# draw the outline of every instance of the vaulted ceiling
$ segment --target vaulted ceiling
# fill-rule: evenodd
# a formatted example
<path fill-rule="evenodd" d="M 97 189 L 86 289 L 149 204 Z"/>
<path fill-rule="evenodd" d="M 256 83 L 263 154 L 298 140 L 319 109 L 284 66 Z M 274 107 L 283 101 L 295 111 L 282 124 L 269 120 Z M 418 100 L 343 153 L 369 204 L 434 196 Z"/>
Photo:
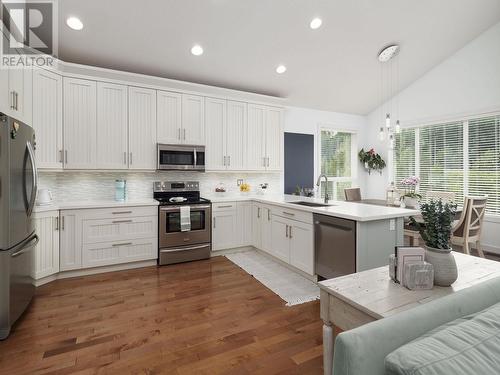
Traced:
<path fill-rule="evenodd" d="M 367 115 L 380 101 L 380 67 L 377 57 L 380 48 L 394 42 L 401 44 L 400 61 L 400 87 L 405 87 L 494 24 L 500 21 L 500 0 L 242 0 L 145 0 L 141 1 L 121 0 L 59 0 L 59 56 L 66 61 L 134 72 L 284 97 L 288 104 L 326 110 Z M 83 21 L 84 27 L 81 31 L 70 30 L 65 23 L 66 17 L 76 15 Z M 194 57 L 189 51 L 196 42 L 204 48 L 204 55 Z M 316 16 L 323 20 L 323 26 L 315 31 L 310 28 L 309 23 Z M 277 74 L 275 69 L 280 64 L 286 65 L 287 71 L 283 74 Z"/>

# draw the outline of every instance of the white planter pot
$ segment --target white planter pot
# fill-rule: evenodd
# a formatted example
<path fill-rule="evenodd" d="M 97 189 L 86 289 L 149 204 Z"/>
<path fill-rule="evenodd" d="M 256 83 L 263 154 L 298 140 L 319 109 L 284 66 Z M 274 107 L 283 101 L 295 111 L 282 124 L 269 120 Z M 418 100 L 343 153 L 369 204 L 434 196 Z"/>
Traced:
<path fill-rule="evenodd" d="M 458 272 L 457 267 L 454 256 L 451 252 L 451 249 L 446 250 L 429 247 L 426 246 L 425 261 L 433 265 L 434 269 L 434 284 L 439 286 L 443 286 L 447 287 L 454 283 L 458 277 Z"/>
<path fill-rule="evenodd" d="M 404 197 L 404 199 L 405 207 L 410 208 L 416 208 L 418 204 L 418 199 L 416 198 L 408 197 Z"/>

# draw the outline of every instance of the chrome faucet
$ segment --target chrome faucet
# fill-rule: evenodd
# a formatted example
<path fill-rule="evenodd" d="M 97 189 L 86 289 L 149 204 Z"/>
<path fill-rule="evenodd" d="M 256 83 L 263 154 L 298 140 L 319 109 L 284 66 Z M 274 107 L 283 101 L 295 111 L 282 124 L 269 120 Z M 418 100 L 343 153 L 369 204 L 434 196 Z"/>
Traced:
<path fill-rule="evenodd" d="M 324 200 L 325 204 L 328 204 L 329 199 L 328 190 L 328 179 L 326 175 L 324 174 L 322 174 L 318 177 L 316 185 L 319 187 L 320 187 L 321 179 L 323 176 L 325 179 L 326 184 L 325 189 L 325 193 Z"/>

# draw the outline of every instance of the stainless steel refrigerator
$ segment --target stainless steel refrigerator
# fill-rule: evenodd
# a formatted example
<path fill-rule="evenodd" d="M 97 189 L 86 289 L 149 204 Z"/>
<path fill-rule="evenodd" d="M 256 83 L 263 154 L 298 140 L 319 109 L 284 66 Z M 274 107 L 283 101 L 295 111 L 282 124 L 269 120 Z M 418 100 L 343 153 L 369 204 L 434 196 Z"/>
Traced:
<path fill-rule="evenodd" d="M 32 217 L 32 212 L 35 202 L 37 190 L 37 172 L 34 154 L 35 134 L 32 128 L 0 112 L 0 340 L 8 337 L 12 326 L 28 306 L 34 293 L 34 285 L 32 277 L 32 266 L 34 262 L 34 247 L 38 241 Z"/>

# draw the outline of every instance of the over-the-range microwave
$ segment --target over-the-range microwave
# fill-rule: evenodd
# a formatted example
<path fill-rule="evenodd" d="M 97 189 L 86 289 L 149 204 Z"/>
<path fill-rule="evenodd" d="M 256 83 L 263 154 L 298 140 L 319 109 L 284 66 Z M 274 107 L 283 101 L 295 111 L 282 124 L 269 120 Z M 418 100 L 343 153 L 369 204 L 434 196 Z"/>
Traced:
<path fill-rule="evenodd" d="M 157 147 L 157 170 L 187 170 L 205 172 L 205 146 L 193 145 L 180 145 L 158 144 Z"/>

